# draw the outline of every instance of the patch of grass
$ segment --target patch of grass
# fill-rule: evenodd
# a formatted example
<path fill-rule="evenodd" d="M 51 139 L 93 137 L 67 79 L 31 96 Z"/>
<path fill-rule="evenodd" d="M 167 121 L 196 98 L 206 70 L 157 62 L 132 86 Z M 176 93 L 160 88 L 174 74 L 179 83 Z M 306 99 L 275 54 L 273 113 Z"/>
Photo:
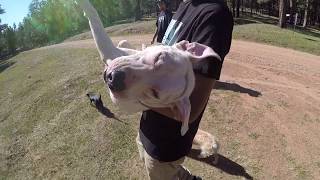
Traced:
<path fill-rule="evenodd" d="M 273 17 L 255 15 L 251 17 L 249 16 L 244 16 L 240 18 L 235 19 L 235 24 L 233 32 L 233 38 L 236 39 L 251 41 L 268 44 L 281 47 L 289 48 L 313 54 L 320 55 L 320 31 L 313 29 L 306 29 L 298 28 L 294 30 L 292 28 L 282 29 L 277 26 L 277 19 Z M 106 28 L 106 32 L 111 36 L 116 36 L 134 34 L 150 34 L 154 33 L 155 27 L 155 20 L 145 20 L 147 21 L 142 21 L 120 24 Z M 65 41 L 71 41 L 87 39 L 93 38 L 90 32 L 86 32 L 69 38 Z"/>
<path fill-rule="evenodd" d="M 309 176 L 309 172 L 302 166 L 297 166 L 296 165 L 295 170 L 298 174 L 297 177 L 298 175 L 298 179 L 307 179 Z"/>
<path fill-rule="evenodd" d="M 272 110 L 275 106 L 275 105 L 269 102 L 268 102 L 266 106 L 269 110 Z"/>
<path fill-rule="evenodd" d="M 282 29 L 275 25 L 254 23 L 252 24 L 239 25 L 234 27 L 233 36 L 234 39 L 248 40 L 282 47 L 289 48 L 314 54 L 320 55 L 320 38 L 315 36 L 311 36 L 310 34 L 303 33 L 303 30 L 298 31 L 294 31 L 290 29 Z M 319 33 L 320 36 L 320 32 Z"/>
<path fill-rule="evenodd" d="M 226 145 L 226 147 L 227 155 L 232 158 L 234 158 L 239 154 L 240 150 L 241 143 L 239 141 L 235 140 L 231 140 L 231 142 Z"/>
<path fill-rule="evenodd" d="M 79 179 L 130 179 L 124 172 L 123 163 L 137 154 L 136 146 L 134 140 L 138 122 L 138 115 L 120 115 L 117 108 L 112 105 L 100 75 L 103 68 L 102 63 L 97 60 L 98 53 L 89 49 L 39 49 L 21 53 L 7 62 L 16 64 L 0 73 L 0 84 L 6 86 L 0 86 L 0 179 L 68 179 L 72 178 Z M 93 91 L 101 93 L 105 105 L 122 120 L 129 122 L 128 126 L 99 114 L 97 110 L 91 106 L 85 94 L 89 91 Z"/>
<path fill-rule="evenodd" d="M 297 179 L 313 179 L 312 177 L 306 168 L 302 165 L 297 163 L 295 159 L 291 156 L 289 154 L 285 154 L 285 156 L 291 169 L 295 172 Z"/>
<path fill-rule="evenodd" d="M 250 132 L 248 136 L 253 139 L 256 140 L 261 136 L 261 135 L 255 132 L 252 132 L 251 134 Z"/>
<path fill-rule="evenodd" d="M 150 19 L 146 21 L 142 21 L 126 23 L 119 24 L 105 28 L 105 31 L 111 36 L 118 36 L 134 34 L 149 34 L 154 33 L 156 27 L 155 22 L 155 20 L 150 20 Z M 64 41 L 73 41 L 80 40 L 91 39 L 93 38 L 91 32 L 84 32 L 86 33 L 79 34 L 75 36 L 69 38 Z"/>
<path fill-rule="evenodd" d="M 278 105 L 281 107 L 288 108 L 289 106 L 288 102 L 284 99 L 279 99 L 278 101 Z"/>
<path fill-rule="evenodd" d="M 259 174 L 261 174 L 263 167 L 257 163 L 254 163 L 248 166 L 250 166 L 250 172 L 252 172 L 251 175 L 253 175 L 255 177 L 259 176 Z"/>

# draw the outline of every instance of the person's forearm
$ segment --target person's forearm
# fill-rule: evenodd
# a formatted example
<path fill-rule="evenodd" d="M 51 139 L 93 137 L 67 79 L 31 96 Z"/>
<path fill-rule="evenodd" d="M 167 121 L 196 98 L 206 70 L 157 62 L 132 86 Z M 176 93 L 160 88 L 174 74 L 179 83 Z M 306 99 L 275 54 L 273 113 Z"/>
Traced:
<path fill-rule="evenodd" d="M 196 75 L 196 84 L 194 89 L 193 92 L 190 97 L 191 107 L 190 119 L 189 122 L 192 122 L 198 118 L 202 111 L 205 107 L 208 99 L 211 93 L 212 88 L 214 87 L 215 81 L 214 79 L 203 77 L 205 76 L 200 75 Z M 169 108 L 154 108 L 152 110 L 157 112 L 170 118 L 175 119 L 173 111 Z"/>
<path fill-rule="evenodd" d="M 153 37 L 152 42 L 154 42 L 157 36 L 157 35 L 156 33 Z"/>
<path fill-rule="evenodd" d="M 156 28 L 156 30 L 153 37 L 152 42 L 154 42 L 158 34 L 158 30 Z"/>
<path fill-rule="evenodd" d="M 208 100 L 210 96 L 212 90 L 216 81 L 215 79 L 210 78 L 199 75 L 196 74 L 196 84 L 192 94 L 191 93 L 190 99 L 192 107 L 191 113 L 190 116 L 190 122 L 192 122 L 198 118 L 203 110 L 206 106 Z"/>

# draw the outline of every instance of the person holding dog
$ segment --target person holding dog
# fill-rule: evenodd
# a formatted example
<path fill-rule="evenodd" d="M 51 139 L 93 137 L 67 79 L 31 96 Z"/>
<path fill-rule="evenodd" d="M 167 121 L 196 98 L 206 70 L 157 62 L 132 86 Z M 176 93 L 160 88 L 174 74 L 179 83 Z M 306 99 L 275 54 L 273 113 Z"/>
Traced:
<path fill-rule="evenodd" d="M 161 43 L 161 42 L 163 38 L 167 28 L 171 20 L 173 15 L 171 11 L 168 8 L 168 4 L 169 4 L 167 0 L 157 0 L 158 8 L 159 6 L 160 13 L 157 19 L 156 24 L 157 28 L 153 37 L 151 44 L 154 44 L 155 40 L 156 40 L 157 43 Z"/>
<path fill-rule="evenodd" d="M 144 111 L 141 117 L 139 133 L 136 140 L 138 145 L 140 156 L 144 161 L 149 180 L 185 180 L 202 179 L 193 175 L 185 168 L 182 165 L 192 146 L 192 142 L 198 129 L 200 122 L 211 92 L 216 80 L 219 80 L 224 58 L 230 50 L 233 26 L 233 17 L 226 4 L 223 0 L 184 0 L 180 4 L 176 13 L 173 17 L 162 39 L 162 43 L 166 45 L 172 45 L 177 42 L 184 40 L 191 42 L 197 42 L 209 46 L 221 57 L 222 61 L 209 61 L 205 68 L 194 70 L 196 79 L 196 85 L 190 98 L 191 104 L 191 111 L 189 123 L 189 129 L 183 137 L 180 133 L 181 123 L 174 119 L 174 115 L 170 108 L 161 108 Z M 161 34 L 158 34 L 158 40 L 161 39 Z"/>

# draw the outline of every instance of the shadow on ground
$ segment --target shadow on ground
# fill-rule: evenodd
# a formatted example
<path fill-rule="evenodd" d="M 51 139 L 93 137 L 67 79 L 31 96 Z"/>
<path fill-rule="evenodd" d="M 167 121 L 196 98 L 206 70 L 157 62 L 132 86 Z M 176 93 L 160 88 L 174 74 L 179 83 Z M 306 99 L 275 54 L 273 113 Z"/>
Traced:
<path fill-rule="evenodd" d="M 248 88 L 247 88 L 235 83 L 231 83 L 219 81 L 217 81 L 214 87 L 214 89 L 225 90 L 227 90 L 235 92 L 247 94 L 253 97 L 258 97 L 262 95 L 262 93 L 258 91 Z"/>
<path fill-rule="evenodd" d="M 251 24 L 258 23 L 256 21 L 248 19 L 240 18 L 236 18 L 234 21 L 235 25 L 240 25 Z"/>
<path fill-rule="evenodd" d="M 255 14 L 251 15 L 248 13 L 246 14 L 242 14 L 239 18 L 235 18 L 234 21 L 235 25 L 241 25 L 257 23 L 264 24 L 268 24 L 277 25 L 278 21 L 276 18 L 274 18 L 267 16 L 263 16 Z"/>
<path fill-rule="evenodd" d="M 211 166 L 219 169 L 228 174 L 236 176 L 240 176 L 245 178 L 249 180 L 251 180 L 254 178 L 249 174 L 248 174 L 244 168 L 245 167 L 243 167 L 237 163 L 227 158 L 222 155 L 219 155 L 219 159 L 217 164 L 214 164 L 214 158 L 215 157 L 211 156 L 207 158 L 198 158 L 199 153 L 200 155 L 200 150 L 196 149 L 192 149 L 188 156 L 190 158 L 207 164 Z"/>
<path fill-rule="evenodd" d="M 294 32 L 303 34 L 315 37 L 320 38 L 320 31 L 316 30 L 313 30 L 309 28 L 305 28 L 301 27 L 298 26 L 294 28 L 295 27 L 290 26 L 290 28 L 289 26 L 290 30 L 294 31 Z"/>
<path fill-rule="evenodd" d="M 255 14 L 250 15 L 250 13 L 243 13 L 239 18 L 235 18 L 234 20 L 234 24 L 236 25 L 255 24 L 265 24 L 278 25 L 278 20 L 277 18 L 265 15 L 266 16 Z M 303 27 L 299 25 L 294 27 L 292 24 L 287 23 L 287 27 L 286 29 L 294 32 L 315 37 L 320 38 L 320 31 L 316 29 L 308 28 L 303 28 Z"/>
<path fill-rule="evenodd" d="M 127 123 L 123 121 L 116 117 L 114 113 L 113 113 L 104 105 L 102 101 L 101 96 L 99 93 L 89 92 L 85 95 L 87 95 L 90 101 L 90 104 L 97 109 L 99 113 L 100 113 L 106 117 L 110 119 L 113 119 L 125 124 L 127 124 Z"/>
<path fill-rule="evenodd" d="M 1 73 L 11 66 L 15 64 L 15 62 L 6 60 L 1 60 L 0 63 L 0 73 Z"/>

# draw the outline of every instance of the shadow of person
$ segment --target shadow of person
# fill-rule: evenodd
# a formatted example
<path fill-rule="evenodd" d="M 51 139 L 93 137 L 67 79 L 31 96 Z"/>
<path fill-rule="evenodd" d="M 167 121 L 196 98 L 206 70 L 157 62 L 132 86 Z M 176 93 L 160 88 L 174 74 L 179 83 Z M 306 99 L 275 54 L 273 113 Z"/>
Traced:
<path fill-rule="evenodd" d="M 12 61 L 2 60 L 0 62 L 0 73 L 1 73 L 11 66 L 15 64 L 16 63 Z"/>
<path fill-rule="evenodd" d="M 116 120 L 125 124 L 127 124 L 127 123 L 123 121 L 116 117 L 114 113 L 113 113 L 106 107 L 104 105 L 101 99 L 101 95 L 100 94 L 92 93 L 94 92 L 90 92 L 86 94 L 90 100 L 91 103 L 89 103 L 99 111 L 97 112 L 99 112 L 108 118 L 111 118 Z"/>
<path fill-rule="evenodd" d="M 244 93 L 249 95 L 253 97 L 258 97 L 262 95 L 262 93 L 258 91 L 248 88 L 240 86 L 240 85 L 235 83 L 231 83 L 219 81 L 217 81 L 214 87 L 214 89 L 224 90 L 228 90 L 240 93 Z"/>
<path fill-rule="evenodd" d="M 249 174 L 248 174 L 244 168 L 245 167 L 243 167 L 235 162 L 219 154 L 218 161 L 218 163 L 216 164 L 212 163 L 214 162 L 214 158 L 215 157 L 211 156 L 207 158 L 199 158 L 198 155 L 200 154 L 200 150 L 196 149 L 192 149 L 190 153 L 188 155 L 189 158 L 202 162 L 219 169 L 228 174 L 236 176 L 241 176 L 247 179 L 247 180 L 251 180 L 254 178 Z"/>

